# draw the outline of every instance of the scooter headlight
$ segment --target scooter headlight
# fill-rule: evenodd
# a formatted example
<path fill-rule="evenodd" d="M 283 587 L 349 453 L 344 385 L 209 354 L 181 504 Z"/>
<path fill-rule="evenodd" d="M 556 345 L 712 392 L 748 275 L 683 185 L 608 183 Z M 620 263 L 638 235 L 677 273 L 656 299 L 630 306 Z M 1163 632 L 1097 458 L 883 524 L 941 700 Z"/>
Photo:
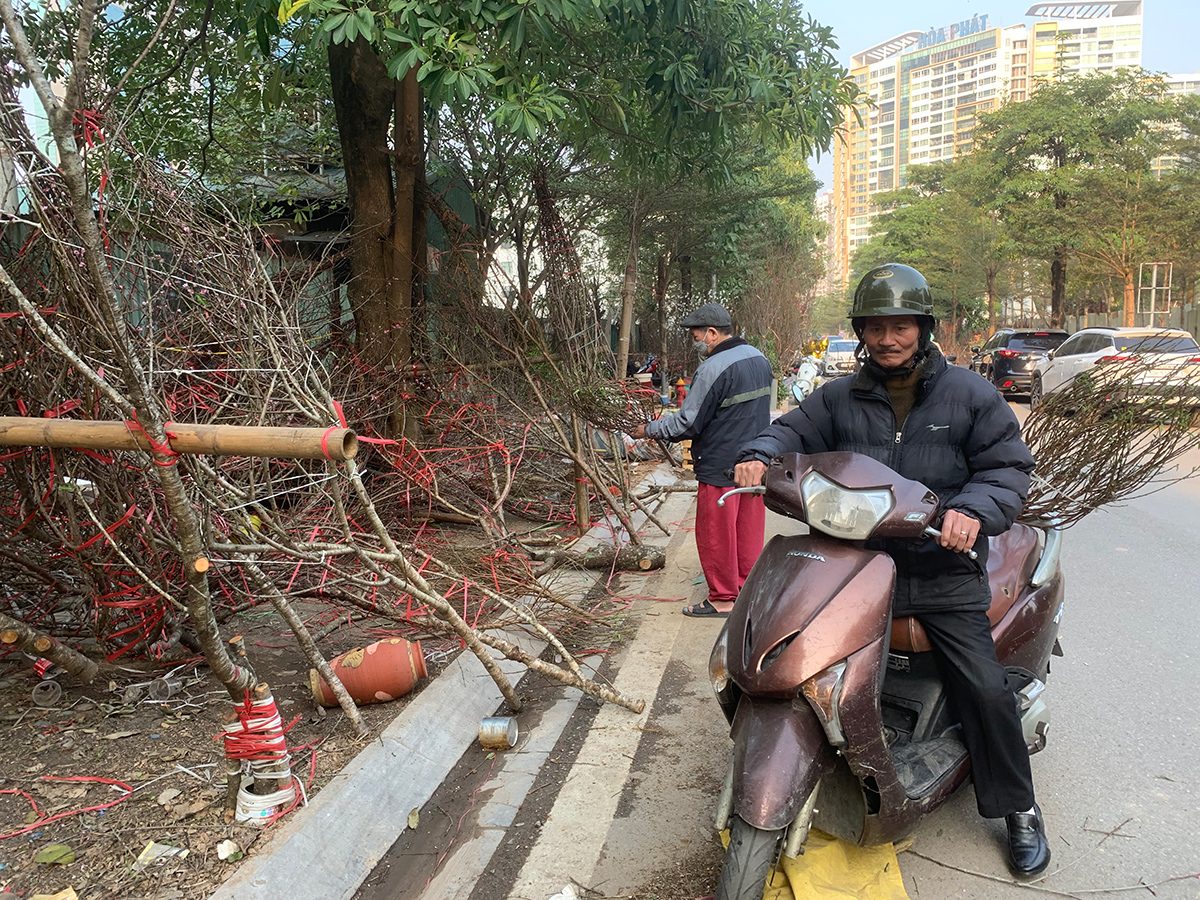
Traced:
<path fill-rule="evenodd" d="M 854 540 L 865 540 L 875 528 L 894 508 L 895 500 L 890 489 L 849 491 L 814 471 L 809 473 L 801 482 L 801 493 L 805 506 L 809 525 L 831 536 Z"/>
<path fill-rule="evenodd" d="M 728 629 L 726 625 L 721 631 L 710 655 L 709 666 L 710 679 L 714 692 L 720 697 L 725 691 L 729 683 L 727 667 Z"/>

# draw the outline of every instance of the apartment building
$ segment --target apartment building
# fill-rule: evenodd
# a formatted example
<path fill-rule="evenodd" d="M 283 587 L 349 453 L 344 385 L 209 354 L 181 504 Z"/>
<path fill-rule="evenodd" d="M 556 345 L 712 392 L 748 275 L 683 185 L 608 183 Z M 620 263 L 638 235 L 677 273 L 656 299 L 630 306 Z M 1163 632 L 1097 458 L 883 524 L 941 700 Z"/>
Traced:
<path fill-rule="evenodd" d="M 833 275 L 845 286 L 855 250 L 868 240 L 871 221 L 880 213 L 874 201 L 878 195 L 905 185 L 908 166 L 949 160 L 971 151 L 977 116 L 1004 103 L 1026 101 L 1038 80 L 1052 77 L 1058 70 L 1067 73 L 1111 71 L 1141 65 L 1142 0 L 1064 0 L 1033 5 L 1025 14 L 1033 22 L 1008 26 L 994 24 L 983 14 L 944 27 L 906 32 L 852 56 L 850 75 L 873 105 L 846 112 L 844 137 L 835 147 L 831 209 L 835 238 L 831 252 Z"/>
<path fill-rule="evenodd" d="M 1033 79 L 1048 79 L 1060 68 L 1069 73 L 1102 72 L 1141 66 L 1142 56 L 1142 0 L 1118 0 L 1114 2 L 1096 2 L 1092 0 L 1065 0 L 1061 2 L 1039 3 L 1030 8 L 1026 15 L 1039 18 L 1029 28 L 1029 72 Z"/>
<path fill-rule="evenodd" d="M 1188 74 L 1170 75 L 1165 76 L 1167 95 L 1176 97 L 1186 95 L 1200 95 L 1200 72 Z M 1179 157 L 1174 155 L 1165 155 L 1155 159 L 1152 164 L 1152 170 L 1156 178 L 1160 176 L 1179 162 Z M 1175 127 L 1178 134 L 1178 126 Z"/>

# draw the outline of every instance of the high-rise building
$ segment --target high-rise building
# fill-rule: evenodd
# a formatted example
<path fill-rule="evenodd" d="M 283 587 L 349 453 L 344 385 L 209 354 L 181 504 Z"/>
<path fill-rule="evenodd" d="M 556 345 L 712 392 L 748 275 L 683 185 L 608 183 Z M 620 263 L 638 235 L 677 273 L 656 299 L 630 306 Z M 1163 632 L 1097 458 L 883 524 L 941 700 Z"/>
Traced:
<path fill-rule="evenodd" d="M 1142 0 L 1100 0 L 1062 0 L 1058 2 L 1037 3 L 1025 15 L 1040 18 L 1029 27 L 1030 75 L 1034 80 L 1051 78 L 1059 70 L 1069 73 L 1107 72 L 1140 66 L 1142 57 Z"/>
<path fill-rule="evenodd" d="M 833 191 L 824 191 L 816 197 L 816 217 L 825 227 L 823 238 L 821 242 L 821 257 L 824 271 L 816 287 L 815 296 L 824 296 L 840 290 L 841 284 L 834 267 L 836 240 L 836 221 L 834 213 Z"/>
<path fill-rule="evenodd" d="M 1177 97 L 1185 95 L 1200 95 L 1200 72 L 1195 73 L 1163 76 L 1166 83 L 1166 96 L 1171 97 Z M 1175 155 L 1165 155 L 1155 159 L 1152 164 L 1152 171 L 1155 177 L 1161 177 L 1163 173 L 1174 167 L 1179 161 L 1179 157 Z M 1175 135 L 1182 132 L 1177 124 L 1174 128 Z"/>
<path fill-rule="evenodd" d="M 832 273 L 845 286 L 855 250 L 869 239 L 870 223 L 880 211 L 875 202 L 878 195 L 906 185 L 908 167 L 952 159 L 972 150 L 977 115 L 1007 102 L 1026 101 L 1038 81 L 1056 75 L 1108 71 L 1141 65 L 1142 0 L 1066 0 L 1034 4 L 1025 14 L 1037 21 L 1009 27 L 992 26 L 985 14 L 948 26 L 904 33 L 853 56 L 849 74 L 874 106 L 846 111 L 843 140 L 835 146 L 831 210 L 833 221 Z"/>

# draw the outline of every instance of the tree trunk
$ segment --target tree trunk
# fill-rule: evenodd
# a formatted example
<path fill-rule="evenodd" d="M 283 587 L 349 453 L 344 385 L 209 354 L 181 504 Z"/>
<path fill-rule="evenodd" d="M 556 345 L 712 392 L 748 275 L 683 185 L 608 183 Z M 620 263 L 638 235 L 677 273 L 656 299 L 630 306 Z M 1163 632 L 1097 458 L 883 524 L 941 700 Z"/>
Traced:
<path fill-rule="evenodd" d="M 424 157 L 423 107 L 414 69 L 399 81 L 388 77 L 386 68 L 367 41 L 360 38 L 350 44 L 330 44 L 328 52 L 332 92 L 342 150 L 351 218 L 350 229 L 350 279 L 348 290 L 356 328 L 356 347 L 364 363 L 376 369 L 406 372 L 412 360 L 412 306 L 414 275 L 419 273 L 426 249 L 415 242 L 423 237 L 424 225 L 415 213 L 418 181 Z M 394 435 L 406 435 L 416 425 L 405 421 L 402 392 L 384 401 L 393 405 L 389 421 Z"/>
<path fill-rule="evenodd" d="M 950 326 L 950 332 L 948 342 L 951 346 L 956 346 L 958 341 L 959 315 L 958 285 L 956 280 L 952 282 L 952 288 Z"/>
<path fill-rule="evenodd" d="M 1051 304 L 1050 325 L 1054 328 L 1062 328 L 1065 319 L 1066 272 L 1067 268 L 1066 257 L 1066 246 L 1060 245 L 1054 249 L 1051 265 Z"/>
<path fill-rule="evenodd" d="M 997 313 L 996 309 L 995 286 L 996 274 L 994 270 L 989 269 L 986 273 L 986 291 L 988 306 L 988 333 L 989 337 L 995 333 L 996 329 L 996 319 Z"/>
<path fill-rule="evenodd" d="M 417 87 L 414 108 L 417 112 L 417 142 L 413 150 L 416 157 L 412 220 L 412 282 L 410 298 L 410 345 L 412 354 L 418 358 L 425 348 L 426 323 L 425 292 L 428 275 L 428 257 L 427 234 L 429 210 L 429 188 L 426 178 L 426 166 L 427 146 L 425 139 L 423 92 Z"/>
<path fill-rule="evenodd" d="M 328 53 L 332 92 L 341 143 L 351 219 L 349 240 L 350 272 L 348 291 L 356 328 L 356 346 L 366 364 L 383 367 L 393 359 L 392 335 L 387 312 L 387 271 L 391 268 L 387 255 L 394 204 L 391 165 L 388 144 L 396 97 L 395 84 L 367 41 L 359 39 L 351 44 L 329 44 Z"/>
<path fill-rule="evenodd" d="M 692 267 L 691 268 L 692 259 L 689 254 L 680 257 L 679 265 L 681 282 L 680 289 L 680 295 L 681 303 L 684 309 L 690 311 L 693 298 Z"/>
<path fill-rule="evenodd" d="M 668 348 L 669 346 L 666 296 L 669 285 L 670 274 L 670 253 L 661 253 L 658 259 L 658 268 L 655 289 L 656 311 L 659 336 L 659 369 L 662 380 L 662 388 L 664 395 L 669 397 L 671 386 L 669 382 Z"/>
<path fill-rule="evenodd" d="M 629 239 L 623 284 L 621 291 L 621 316 L 616 353 L 616 375 L 619 379 L 625 377 L 629 356 L 637 275 L 637 261 L 640 233 L 640 197 L 635 193 L 632 205 L 629 232 Z"/>
<path fill-rule="evenodd" d="M 410 68 L 402 80 L 395 84 L 394 130 L 393 134 L 395 181 L 389 279 L 387 300 L 389 320 L 393 335 L 391 364 L 399 367 L 404 374 L 404 395 L 411 394 L 413 283 L 418 270 L 414 240 L 417 223 L 417 184 L 423 158 L 424 134 L 423 109 L 416 68 Z M 405 405 L 401 397 L 392 408 L 392 433 L 413 440 L 419 436 L 418 419 L 405 416 Z"/>
<path fill-rule="evenodd" d="M 1136 326 L 1135 314 L 1136 310 L 1134 276 L 1132 270 L 1126 270 L 1123 276 L 1123 304 L 1122 327 L 1132 327 Z M 1149 322 L 1151 328 L 1155 323 Z"/>
<path fill-rule="evenodd" d="M 1067 248 L 1065 244 L 1054 246 L 1051 263 L 1051 306 L 1050 325 L 1054 328 L 1062 328 L 1065 321 L 1065 308 L 1067 265 Z M 1054 194 L 1054 208 L 1060 220 L 1068 202 L 1065 194 Z M 1066 162 L 1059 158 L 1056 165 L 1061 168 Z"/>

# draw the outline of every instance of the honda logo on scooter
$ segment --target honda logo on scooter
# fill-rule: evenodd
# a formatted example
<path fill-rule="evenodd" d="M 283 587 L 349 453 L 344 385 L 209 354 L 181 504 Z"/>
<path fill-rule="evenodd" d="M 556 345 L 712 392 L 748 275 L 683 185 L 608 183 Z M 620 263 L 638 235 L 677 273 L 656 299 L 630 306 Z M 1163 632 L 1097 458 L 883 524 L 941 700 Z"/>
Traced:
<path fill-rule="evenodd" d="M 811 559 L 822 562 L 827 561 L 823 555 L 797 550 L 791 550 L 786 555 L 790 557 L 802 557 Z"/>

